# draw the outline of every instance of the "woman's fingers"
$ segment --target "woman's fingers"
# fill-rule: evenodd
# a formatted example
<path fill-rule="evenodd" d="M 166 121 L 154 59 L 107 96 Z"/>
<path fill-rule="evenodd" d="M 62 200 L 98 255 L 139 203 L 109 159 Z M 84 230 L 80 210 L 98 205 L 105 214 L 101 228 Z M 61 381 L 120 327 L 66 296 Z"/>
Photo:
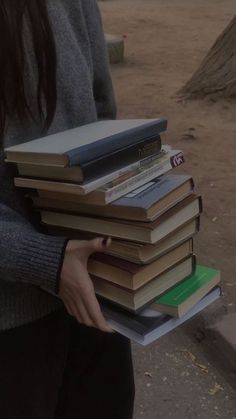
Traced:
<path fill-rule="evenodd" d="M 63 300 L 69 314 L 76 318 L 78 322 L 87 326 L 97 328 L 105 332 L 111 332 L 113 331 L 108 325 L 101 311 L 98 301 L 97 301 L 92 283 L 91 285 L 86 287 L 82 292 L 76 292 L 75 289 L 73 294 L 69 293 L 64 294 L 64 298 Z M 91 280 L 88 275 L 88 281 L 91 282 Z"/>
<path fill-rule="evenodd" d="M 81 259 L 81 255 L 87 262 L 87 260 L 93 253 L 102 253 L 106 251 L 109 247 L 111 244 L 111 238 L 95 238 L 95 239 L 83 242 L 78 242 L 78 248 L 77 246 L 78 255 Z"/>
<path fill-rule="evenodd" d="M 97 300 L 93 284 L 87 270 L 87 261 L 90 255 L 96 252 L 104 252 L 111 243 L 111 239 L 98 238 L 90 241 L 69 241 L 66 250 L 61 272 L 59 296 L 62 298 L 68 310 L 80 323 L 97 328 L 105 332 L 111 332 L 113 331 L 107 323 L 101 311 L 100 306 Z"/>
<path fill-rule="evenodd" d="M 78 322 L 82 323 L 82 318 L 77 309 L 77 306 L 73 299 L 66 297 L 64 297 L 63 300 L 65 306 L 68 312 L 72 317 L 76 318 Z"/>
<path fill-rule="evenodd" d="M 86 308 L 85 307 L 82 301 L 83 300 L 81 300 L 77 302 L 76 307 L 76 312 L 77 312 L 80 319 L 80 323 L 81 323 L 89 327 L 95 327 L 92 320 L 89 315 Z"/>
<path fill-rule="evenodd" d="M 111 332 L 113 331 L 106 321 L 103 315 L 99 304 L 96 297 L 95 293 L 93 289 L 89 291 L 84 293 L 82 297 L 84 305 L 85 306 L 89 316 L 92 320 L 95 327 L 103 331 L 107 332 Z"/>

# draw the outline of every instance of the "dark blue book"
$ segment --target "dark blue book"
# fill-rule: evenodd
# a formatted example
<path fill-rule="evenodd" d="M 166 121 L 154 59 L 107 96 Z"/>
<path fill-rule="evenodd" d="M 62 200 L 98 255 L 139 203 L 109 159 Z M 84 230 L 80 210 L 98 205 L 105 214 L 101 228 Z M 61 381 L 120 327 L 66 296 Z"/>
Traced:
<path fill-rule="evenodd" d="M 105 154 L 111 153 L 134 144 L 148 138 L 152 138 L 156 137 L 167 128 L 167 120 L 163 118 L 158 119 L 144 119 L 110 120 L 98 121 L 69 130 L 31 141 L 5 149 L 8 161 L 19 163 L 40 164 L 64 167 L 69 166 L 80 165 L 103 156 Z"/>
<path fill-rule="evenodd" d="M 158 134 L 153 137 L 149 137 L 142 140 L 131 145 L 127 146 L 115 151 L 105 154 L 98 158 L 85 163 L 80 164 L 80 168 L 83 175 L 83 181 L 86 182 L 90 181 L 109 173 L 131 164 L 134 162 L 145 159 L 149 157 L 155 157 L 161 152 L 162 144 L 161 138 Z"/>

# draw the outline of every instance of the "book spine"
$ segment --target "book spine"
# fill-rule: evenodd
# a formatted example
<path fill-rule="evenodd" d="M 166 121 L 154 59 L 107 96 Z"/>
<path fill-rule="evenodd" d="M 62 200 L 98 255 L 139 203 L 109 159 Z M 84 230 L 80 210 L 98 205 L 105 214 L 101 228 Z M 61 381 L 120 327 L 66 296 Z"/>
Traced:
<path fill-rule="evenodd" d="M 167 159 L 162 163 L 155 165 L 150 166 L 150 167 L 143 170 L 141 169 L 137 170 L 137 174 L 118 184 L 110 188 L 105 191 L 105 198 L 106 204 L 116 200 L 122 196 L 139 187 L 157 177 L 162 175 L 167 172 L 173 168 L 178 166 L 184 163 L 184 157 L 182 152 L 177 151 L 177 153 Z"/>
<path fill-rule="evenodd" d="M 82 184 L 71 182 L 48 181 L 44 179 L 38 179 L 18 177 L 14 177 L 14 182 L 15 186 L 25 188 L 37 189 L 43 191 L 59 192 L 64 193 L 75 195 L 85 195 L 92 192 L 101 187 L 108 184 L 110 182 L 114 181 L 114 179 L 118 179 L 126 177 L 131 177 L 135 171 L 140 170 L 143 166 L 150 165 L 154 161 L 161 159 L 161 158 L 165 152 L 164 150 L 163 153 L 158 153 L 158 155 L 153 155 L 140 160 L 106 175 L 102 177 L 97 178 L 90 182 Z M 105 204 L 104 199 L 101 203 Z"/>
<path fill-rule="evenodd" d="M 80 165 L 81 170 L 83 175 L 83 181 L 86 182 L 92 181 L 92 180 L 129 165 L 135 162 L 159 153 L 161 149 L 162 144 L 160 136 L 155 136 L 150 138 L 149 138 L 128 147 L 125 147 L 119 150 L 112 153 L 109 153 L 99 158 Z"/>
<path fill-rule="evenodd" d="M 141 141 L 146 138 L 151 138 L 158 135 L 167 129 L 167 120 L 161 117 L 160 120 L 150 123 L 140 127 L 127 130 L 124 132 L 113 135 L 92 143 L 84 145 L 74 149 L 67 152 L 68 164 L 70 166 L 76 165 L 80 165 L 84 163 L 100 157 L 106 154 L 111 153 L 125 147 L 136 143 Z"/>
<path fill-rule="evenodd" d="M 105 175 L 97 178 L 89 182 L 84 182 L 81 186 L 83 189 L 83 194 L 87 194 L 96 190 L 108 184 L 112 183 L 115 179 L 119 179 L 124 177 L 129 177 L 133 175 L 134 171 L 138 171 L 142 168 L 147 166 L 151 164 L 155 161 L 161 159 L 165 155 L 166 151 L 164 150 L 159 153 L 145 158 L 137 161 L 130 164 Z"/>

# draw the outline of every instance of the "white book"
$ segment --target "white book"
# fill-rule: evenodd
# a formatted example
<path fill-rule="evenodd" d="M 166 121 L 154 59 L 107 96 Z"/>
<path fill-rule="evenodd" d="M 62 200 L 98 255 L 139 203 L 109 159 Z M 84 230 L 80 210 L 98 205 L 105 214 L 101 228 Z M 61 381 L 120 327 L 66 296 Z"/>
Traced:
<path fill-rule="evenodd" d="M 133 314 L 115 307 L 114 305 L 108 305 L 106 304 L 102 305 L 102 310 L 110 326 L 117 332 L 137 343 L 141 345 L 146 346 L 180 326 L 200 312 L 215 301 L 221 296 L 221 291 L 220 287 L 216 287 L 187 312 L 184 316 L 178 319 L 153 310 L 145 309 L 138 314 Z"/>

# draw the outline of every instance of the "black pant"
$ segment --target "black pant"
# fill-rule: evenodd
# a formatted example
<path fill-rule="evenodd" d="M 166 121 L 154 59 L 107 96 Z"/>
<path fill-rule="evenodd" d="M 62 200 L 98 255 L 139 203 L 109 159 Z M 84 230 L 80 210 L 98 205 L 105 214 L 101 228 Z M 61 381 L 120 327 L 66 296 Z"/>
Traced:
<path fill-rule="evenodd" d="M 0 333 L 0 419 L 128 419 L 132 418 L 134 390 L 133 373 L 130 346 L 129 341 L 117 334 L 107 334 L 80 325 L 62 310 L 61 310 L 31 324 Z"/>

